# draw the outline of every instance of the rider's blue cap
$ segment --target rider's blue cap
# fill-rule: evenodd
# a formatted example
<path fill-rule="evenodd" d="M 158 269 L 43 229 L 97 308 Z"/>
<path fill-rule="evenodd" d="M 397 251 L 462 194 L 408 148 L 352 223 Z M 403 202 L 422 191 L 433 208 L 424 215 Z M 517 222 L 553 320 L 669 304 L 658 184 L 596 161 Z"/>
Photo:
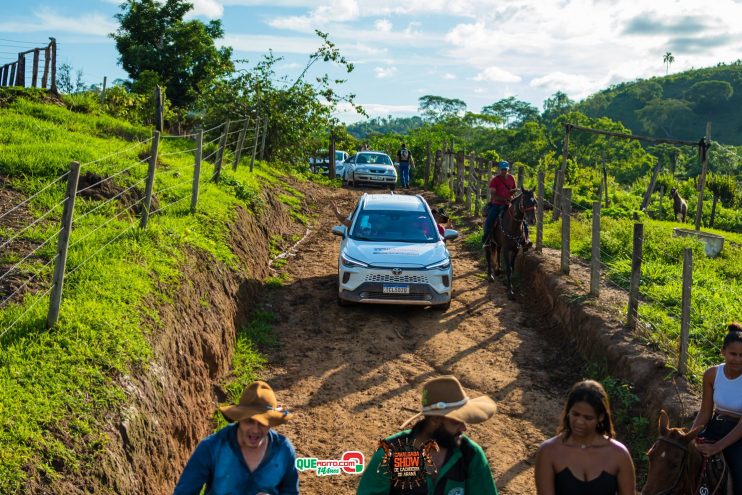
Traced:
<path fill-rule="evenodd" d="M 509 169 L 510 167 L 508 162 L 506 161 L 500 161 L 499 164 L 499 168 L 502 169 Z"/>

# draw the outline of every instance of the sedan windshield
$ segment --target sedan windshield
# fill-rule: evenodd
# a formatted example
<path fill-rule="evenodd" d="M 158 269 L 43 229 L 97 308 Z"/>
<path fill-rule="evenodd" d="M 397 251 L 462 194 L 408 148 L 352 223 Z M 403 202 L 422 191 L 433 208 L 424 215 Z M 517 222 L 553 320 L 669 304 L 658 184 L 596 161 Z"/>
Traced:
<path fill-rule="evenodd" d="M 356 160 L 356 164 L 363 164 L 386 165 L 392 165 L 392 161 L 387 155 L 383 154 L 367 154 L 359 154 Z"/>
<path fill-rule="evenodd" d="M 426 212 L 410 211 L 365 210 L 358 215 L 350 235 L 351 239 L 379 242 L 402 242 L 417 243 L 436 242 L 440 240 L 436 226 Z"/>

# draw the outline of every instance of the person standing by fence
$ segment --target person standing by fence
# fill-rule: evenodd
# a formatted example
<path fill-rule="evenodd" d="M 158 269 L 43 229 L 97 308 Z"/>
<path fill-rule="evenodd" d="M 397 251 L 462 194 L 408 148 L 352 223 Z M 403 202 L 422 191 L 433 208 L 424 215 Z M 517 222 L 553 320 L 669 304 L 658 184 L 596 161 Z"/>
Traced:
<path fill-rule="evenodd" d="M 405 143 L 402 143 L 402 147 L 397 151 L 397 160 L 399 163 L 399 167 L 401 186 L 406 189 L 409 189 L 410 179 L 410 168 L 414 166 L 414 160 L 410 150 L 407 148 Z"/>
<path fill-rule="evenodd" d="M 703 375 L 703 387 L 701 407 L 691 429 L 704 425 L 705 427 L 698 437 L 704 440 L 697 444 L 697 450 L 707 457 L 723 452 L 732 480 L 735 495 L 742 495 L 742 423 L 740 419 L 742 415 L 742 324 L 734 322 L 728 325 L 721 351 L 725 363 L 708 368 Z"/>

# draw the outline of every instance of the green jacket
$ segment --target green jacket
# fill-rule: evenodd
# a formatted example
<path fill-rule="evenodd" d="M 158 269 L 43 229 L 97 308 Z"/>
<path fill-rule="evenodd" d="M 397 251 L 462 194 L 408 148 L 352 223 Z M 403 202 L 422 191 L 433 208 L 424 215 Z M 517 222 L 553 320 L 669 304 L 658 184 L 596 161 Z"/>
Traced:
<path fill-rule="evenodd" d="M 465 435 L 462 435 L 462 445 L 454 450 L 447 461 L 439 471 L 435 479 L 427 478 L 427 495 L 497 495 L 497 491 L 486 456 L 481 447 Z M 358 495 L 387 495 L 391 493 L 391 484 L 388 475 L 376 473 L 384 454 L 383 449 L 378 449 L 363 472 L 357 492 Z M 386 440 L 394 440 L 402 436 L 409 435 L 411 430 L 405 430 L 390 437 Z"/>

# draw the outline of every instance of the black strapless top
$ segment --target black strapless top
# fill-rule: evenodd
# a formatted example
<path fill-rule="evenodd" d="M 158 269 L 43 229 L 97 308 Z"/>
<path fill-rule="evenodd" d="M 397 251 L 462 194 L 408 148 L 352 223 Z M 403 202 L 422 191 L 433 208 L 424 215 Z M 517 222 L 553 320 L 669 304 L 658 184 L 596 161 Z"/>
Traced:
<path fill-rule="evenodd" d="M 595 479 L 588 481 L 583 481 L 576 478 L 568 467 L 558 473 L 555 477 L 555 491 L 556 495 L 617 495 L 618 487 L 617 477 L 604 471 Z"/>

